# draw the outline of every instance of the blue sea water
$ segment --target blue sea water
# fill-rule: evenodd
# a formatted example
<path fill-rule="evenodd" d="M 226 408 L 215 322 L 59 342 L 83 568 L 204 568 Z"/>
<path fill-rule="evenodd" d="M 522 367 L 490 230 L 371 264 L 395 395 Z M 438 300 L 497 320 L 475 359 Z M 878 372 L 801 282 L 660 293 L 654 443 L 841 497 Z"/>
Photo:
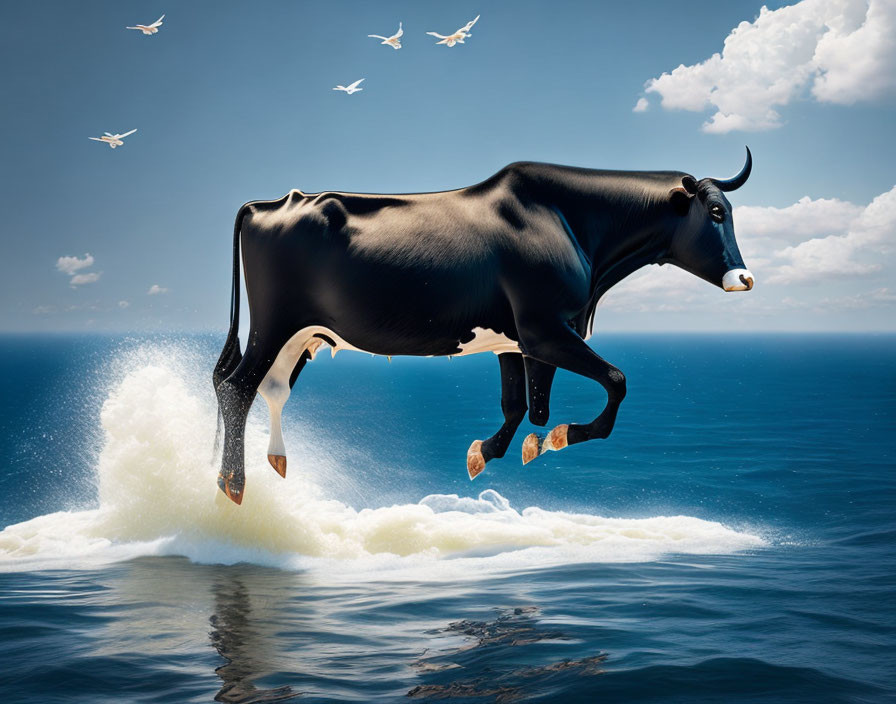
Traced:
<path fill-rule="evenodd" d="M 612 438 L 564 449 L 521 466 L 520 442 L 533 428 L 524 422 L 510 451 L 471 483 L 464 468 L 467 446 L 500 426 L 498 364 L 491 353 L 450 361 L 321 354 L 302 374 L 284 415 L 289 471 L 282 480 L 265 463 L 267 414 L 260 398 L 249 421 L 246 500 L 237 508 L 217 492 L 212 454 L 215 415 L 209 375 L 222 340 L 213 336 L 122 338 L 96 335 L 0 337 L 0 702 L 408 701 L 507 702 L 880 702 L 896 700 L 896 369 L 894 336 L 600 336 L 593 345 L 627 374 L 629 391 Z M 556 380 L 550 424 L 590 420 L 603 407 L 604 395 L 595 384 L 561 372 Z"/>

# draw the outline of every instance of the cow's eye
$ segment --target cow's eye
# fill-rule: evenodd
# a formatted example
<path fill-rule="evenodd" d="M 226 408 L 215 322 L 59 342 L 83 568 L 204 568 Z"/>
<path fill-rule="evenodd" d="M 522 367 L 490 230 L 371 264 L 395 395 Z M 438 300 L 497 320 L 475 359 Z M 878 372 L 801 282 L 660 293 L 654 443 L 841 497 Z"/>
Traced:
<path fill-rule="evenodd" d="M 723 222 L 725 215 L 725 210 L 721 205 L 715 204 L 710 207 L 710 214 L 713 219 L 718 222 Z"/>

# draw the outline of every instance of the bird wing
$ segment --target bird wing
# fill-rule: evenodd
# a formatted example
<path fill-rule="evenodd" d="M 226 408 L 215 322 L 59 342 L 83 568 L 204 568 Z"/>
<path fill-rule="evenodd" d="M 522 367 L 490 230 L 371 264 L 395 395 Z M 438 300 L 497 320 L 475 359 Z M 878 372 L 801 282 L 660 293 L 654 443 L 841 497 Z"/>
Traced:
<path fill-rule="evenodd" d="M 162 20 L 164 19 L 165 15 L 163 14 L 160 18 L 150 25 L 148 26 L 153 27 L 158 27 L 162 25 L 163 24 Z"/>
<path fill-rule="evenodd" d="M 130 135 L 136 132 L 137 130 L 138 129 L 134 129 L 130 131 L 123 134 L 119 134 L 113 136 L 116 137 L 114 138 L 121 139 Z"/>
<path fill-rule="evenodd" d="M 393 39 L 397 39 L 403 36 L 403 32 L 402 23 L 400 22 L 399 30 L 397 32 L 392 38 Z"/>
<path fill-rule="evenodd" d="M 102 138 L 90 137 L 88 139 L 96 141 L 104 141 Z"/>
<path fill-rule="evenodd" d="M 127 29 L 140 30 L 142 30 L 142 26 L 128 26 Z"/>
<path fill-rule="evenodd" d="M 447 39 L 447 35 L 442 35 L 435 32 L 429 31 L 431 32 L 426 32 L 427 35 L 430 35 L 436 37 L 440 39 Z"/>
<path fill-rule="evenodd" d="M 341 85 L 337 85 L 337 87 L 335 87 L 331 90 L 341 91 L 339 90 L 346 90 L 346 87 Z"/>
<path fill-rule="evenodd" d="M 479 19 L 480 15 L 478 15 L 475 19 L 467 23 L 464 27 L 460 28 L 457 33 L 465 32 L 463 33 L 469 32 L 472 27 Z"/>
<path fill-rule="evenodd" d="M 388 41 L 389 38 L 379 35 L 367 35 L 368 37 L 381 39 L 385 41 Z"/>
<path fill-rule="evenodd" d="M 346 87 L 348 89 L 352 89 L 357 88 L 359 84 L 365 80 L 364 78 L 358 80 Z"/>
<path fill-rule="evenodd" d="M 108 132 L 104 132 L 104 135 L 108 137 L 113 137 L 113 135 L 112 134 Z"/>

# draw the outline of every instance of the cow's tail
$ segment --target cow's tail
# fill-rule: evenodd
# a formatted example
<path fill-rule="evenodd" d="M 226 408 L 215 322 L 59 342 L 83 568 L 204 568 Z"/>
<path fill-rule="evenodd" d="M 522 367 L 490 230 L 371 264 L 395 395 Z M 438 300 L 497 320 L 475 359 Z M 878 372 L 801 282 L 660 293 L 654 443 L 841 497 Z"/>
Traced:
<path fill-rule="evenodd" d="M 213 384 L 216 391 L 222 382 L 230 376 L 239 364 L 242 358 L 238 334 L 239 330 L 240 295 L 240 236 L 242 220 L 247 210 L 247 204 L 241 207 L 236 216 L 233 237 L 232 272 L 232 282 L 230 316 L 230 326 L 225 343 L 213 373 Z M 217 420 L 217 428 L 215 438 L 214 454 L 217 458 L 219 448 L 222 424 L 222 414 L 219 401 Z"/>

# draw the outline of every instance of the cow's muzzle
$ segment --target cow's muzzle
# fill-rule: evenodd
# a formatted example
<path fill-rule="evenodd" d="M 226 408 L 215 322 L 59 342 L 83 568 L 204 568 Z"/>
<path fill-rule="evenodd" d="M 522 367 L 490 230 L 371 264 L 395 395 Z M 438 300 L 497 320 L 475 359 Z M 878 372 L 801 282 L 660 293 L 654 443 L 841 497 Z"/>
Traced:
<path fill-rule="evenodd" d="M 743 269 L 732 269 L 723 276 L 722 287 L 726 292 L 735 291 L 748 291 L 752 289 L 754 284 L 754 279 L 752 274 L 749 270 Z"/>

